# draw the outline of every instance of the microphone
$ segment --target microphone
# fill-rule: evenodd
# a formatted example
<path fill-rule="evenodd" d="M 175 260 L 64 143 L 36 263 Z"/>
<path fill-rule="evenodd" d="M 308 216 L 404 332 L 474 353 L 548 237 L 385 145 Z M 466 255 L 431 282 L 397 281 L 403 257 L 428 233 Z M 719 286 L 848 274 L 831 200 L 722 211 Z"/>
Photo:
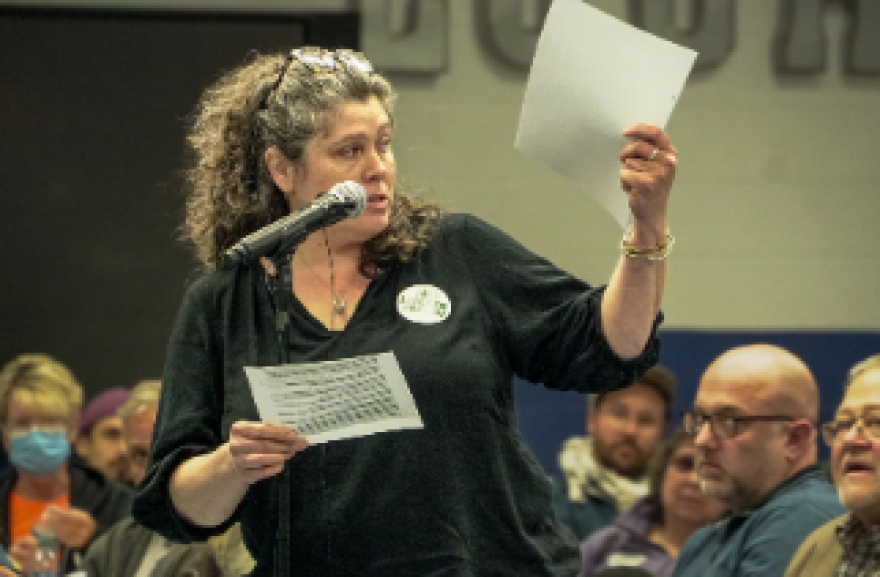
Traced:
<path fill-rule="evenodd" d="M 227 269 L 248 265 L 259 257 L 274 255 L 282 250 L 288 249 L 299 243 L 311 233 L 345 219 L 354 217 L 361 213 L 367 203 L 367 195 L 363 186 L 352 181 L 345 181 L 335 185 L 325 194 L 320 195 L 316 200 L 302 210 L 279 219 L 245 237 L 225 252 L 222 258 L 222 268 Z"/>

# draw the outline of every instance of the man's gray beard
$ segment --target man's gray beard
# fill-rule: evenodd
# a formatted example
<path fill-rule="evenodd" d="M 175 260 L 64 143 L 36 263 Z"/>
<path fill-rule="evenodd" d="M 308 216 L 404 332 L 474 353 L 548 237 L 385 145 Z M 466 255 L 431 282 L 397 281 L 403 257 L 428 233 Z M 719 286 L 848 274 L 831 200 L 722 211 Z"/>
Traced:
<path fill-rule="evenodd" d="M 708 486 L 708 482 L 701 476 L 699 480 L 699 484 L 700 488 L 703 493 L 720 501 L 733 511 L 742 511 L 751 508 L 757 500 L 750 495 L 748 490 L 740 484 L 736 483 L 730 476 L 725 475 L 720 480 L 712 483 L 711 487 L 719 487 L 723 489 L 722 491 L 713 491 Z"/>

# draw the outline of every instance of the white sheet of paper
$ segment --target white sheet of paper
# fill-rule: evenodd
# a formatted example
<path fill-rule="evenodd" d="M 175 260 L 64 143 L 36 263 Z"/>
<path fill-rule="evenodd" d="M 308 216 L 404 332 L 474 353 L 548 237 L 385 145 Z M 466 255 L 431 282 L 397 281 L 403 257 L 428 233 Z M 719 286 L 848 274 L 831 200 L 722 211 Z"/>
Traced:
<path fill-rule="evenodd" d="M 393 430 L 423 428 L 423 423 L 393 352 L 331 361 L 262 367 L 244 367 L 261 418 L 266 421 L 287 426 L 295 430 L 312 444 L 357 437 Z"/>
<path fill-rule="evenodd" d="M 555 0 L 546 18 L 529 74 L 515 146 L 530 157 L 551 167 L 574 181 L 607 210 L 624 228 L 629 216 L 626 194 L 619 187 L 619 153 L 627 141 L 621 134 L 629 125 L 639 122 L 665 127 L 697 56 L 696 52 L 652 35 L 618 20 L 579 0 Z"/>

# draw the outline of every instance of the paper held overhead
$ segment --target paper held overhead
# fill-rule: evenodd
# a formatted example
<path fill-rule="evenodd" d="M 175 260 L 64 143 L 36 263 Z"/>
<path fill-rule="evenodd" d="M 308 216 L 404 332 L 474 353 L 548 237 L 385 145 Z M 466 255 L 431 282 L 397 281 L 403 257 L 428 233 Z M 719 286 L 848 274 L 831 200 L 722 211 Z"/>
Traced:
<path fill-rule="evenodd" d="M 697 57 L 696 52 L 652 35 L 614 18 L 579 0 L 556 0 L 551 7 L 537 45 L 526 88 L 515 146 L 530 157 L 549 166 L 575 182 L 602 206 L 624 227 L 629 217 L 626 195 L 620 190 L 618 154 L 627 141 L 621 134 L 627 126 L 640 122 L 665 127 Z"/>

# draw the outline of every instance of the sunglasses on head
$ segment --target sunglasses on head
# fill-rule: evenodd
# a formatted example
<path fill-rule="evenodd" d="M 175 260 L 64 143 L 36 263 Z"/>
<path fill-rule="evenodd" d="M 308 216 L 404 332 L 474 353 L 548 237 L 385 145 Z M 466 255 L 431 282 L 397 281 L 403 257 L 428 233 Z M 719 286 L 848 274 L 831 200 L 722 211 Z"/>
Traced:
<path fill-rule="evenodd" d="M 326 50 L 322 48 L 311 47 L 295 48 L 289 53 L 280 69 L 277 77 L 261 101 L 260 108 L 265 109 L 282 82 L 286 73 L 294 62 L 300 63 L 314 74 L 329 74 L 344 68 L 357 71 L 364 74 L 370 74 L 374 71 L 372 65 L 362 53 L 347 49 Z"/>

